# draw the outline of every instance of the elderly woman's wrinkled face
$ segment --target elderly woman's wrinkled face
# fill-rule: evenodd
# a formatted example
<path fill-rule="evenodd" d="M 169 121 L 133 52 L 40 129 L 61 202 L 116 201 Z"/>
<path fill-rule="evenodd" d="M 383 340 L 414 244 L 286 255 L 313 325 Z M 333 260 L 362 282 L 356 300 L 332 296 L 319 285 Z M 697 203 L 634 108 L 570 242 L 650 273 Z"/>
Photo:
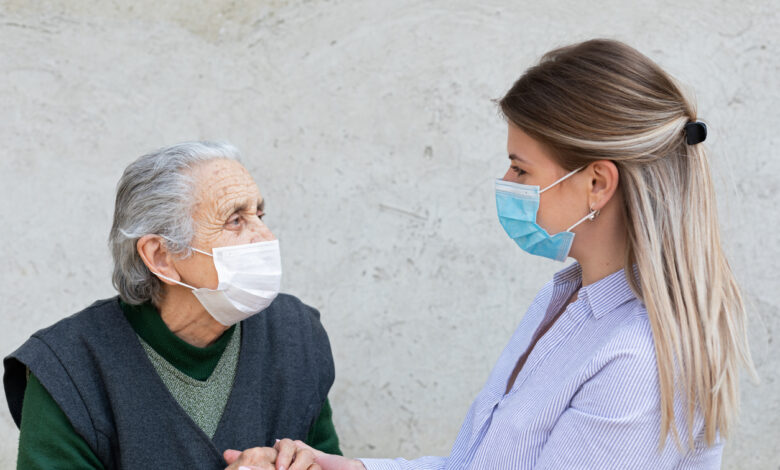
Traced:
<path fill-rule="evenodd" d="M 196 167 L 193 172 L 197 187 L 193 216 L 195 224 L 195 233 L 191 246 L 210 253 L 212 248 L 274 240 L 275 237 L 262 220 L 264 207 L 264 201 L 254 181 L 246 169 L 237 161 L 220 159 L 207 162 Z M 191 285 L 215 289 L 218 284 L 217 274 L 212 258 L 195 252 L 192 256 L 175 262 L 177 269 L 185 282 Z"/>

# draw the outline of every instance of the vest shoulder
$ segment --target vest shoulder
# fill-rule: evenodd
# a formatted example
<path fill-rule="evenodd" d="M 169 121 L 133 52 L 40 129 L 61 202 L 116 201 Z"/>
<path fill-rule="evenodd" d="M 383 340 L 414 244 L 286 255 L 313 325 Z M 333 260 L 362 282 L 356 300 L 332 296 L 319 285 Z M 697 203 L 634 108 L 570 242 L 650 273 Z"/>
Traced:
<path fill-rule="evenodd" d="M 263 354 L 269 354 L 288 359 L 295 357 L 303 361 L 304 356 L 319 364 L 315 369 L 327 372 L 327 375 L 332 375 L 333 367 L 332 353 L 327 333 L 320 321 L 320 314 L 316 309 L 304 303 L 296 297 L 288 294 L 279 294 L 267 309 L 242 321 L 245 328 L 242 332 L 253 338 L 265 338 L 264 345 L 274 344 L 277 349 L 267 351 Z M 325 381 L 332 383 L 332 377 Z"/>
<path fill-rule="evenodd" d="M 119 302 L 119 298 L 116 296 L 106 299 L 99 300 L 82 310 L 58 321 L 53 324 L 34 333 L 32 337 L 38 338 L 48 344 L 65 342 L 72 345 L 74 340 L 96 332 L 102 331 L 115 325 L 117 321 L 125 321 Z"/>
<path fill-rule="evenodd" d="M 22 404 L 27 381 L 26 376 L 28 370 L 38 379 L 70 421 L 77 433 L 84 437 L 94 450 L 97 445 L 97 435 L 95 429 L 108 429 L 107 420 L 94 418 L 89 408 L 91 402 L 99 402 L 104 392 L 98 363 L 103 359 L 110 360 L 112 343 L 117 343 L 116 323 L 124 320 L 117 297 L 98 301 L 78 312 L 36 332 L 4 360 L 4 386 L 10 410 L 15 422 L 20 426 Z"/>
<path fill-rule="evenodd" d="M 288 294 L 282 294 L 281 292 L 265 311 L 251 317 L 248 320 L 258 321 L 264 319 L 274 323 L 281 322 L 287 324 L 305 321 L 319 325 L 320 321 L 320 314 L 317 309 L 304 303 L 298 297 Z"/>

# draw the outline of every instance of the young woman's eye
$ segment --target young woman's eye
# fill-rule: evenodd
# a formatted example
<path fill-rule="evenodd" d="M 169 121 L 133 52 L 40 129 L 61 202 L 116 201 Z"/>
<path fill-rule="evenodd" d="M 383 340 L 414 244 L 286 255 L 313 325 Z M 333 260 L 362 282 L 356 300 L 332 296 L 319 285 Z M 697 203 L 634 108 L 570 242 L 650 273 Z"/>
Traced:
<path fill-rule="evenodd" d="M 518 167 L 512 166 L 512 170 L 515 171 L 518 176 L 521 176 L 526 174 L 526 171 Z"/>

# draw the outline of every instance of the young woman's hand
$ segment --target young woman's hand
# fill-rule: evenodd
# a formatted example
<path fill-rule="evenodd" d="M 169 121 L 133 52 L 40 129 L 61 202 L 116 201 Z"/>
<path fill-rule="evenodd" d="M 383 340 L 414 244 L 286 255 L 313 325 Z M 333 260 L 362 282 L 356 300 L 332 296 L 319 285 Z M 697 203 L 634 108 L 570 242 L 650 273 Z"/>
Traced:
<path fill-rule="evenodd" d="M 299 455 L 313 456 L 315 464 L 323 470 L 366 470 L 362 462 L 340 456 L 327 454 L 312 448 L 301 441 L 295 441 L 288 439 L 284 439 L 277 442 L 274 448 L 278 453 L 276 460 L 276 470 L 298 470 L 294 465 L 298 462 Z"/>

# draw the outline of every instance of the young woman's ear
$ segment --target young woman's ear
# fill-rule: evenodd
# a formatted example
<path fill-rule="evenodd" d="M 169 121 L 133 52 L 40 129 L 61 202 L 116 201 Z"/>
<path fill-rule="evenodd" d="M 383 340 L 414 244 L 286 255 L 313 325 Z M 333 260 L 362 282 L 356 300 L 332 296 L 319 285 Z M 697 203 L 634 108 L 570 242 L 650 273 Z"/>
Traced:
<path fill-rule="evenodd" d="M 590 195 L 589 200 L 589 206 L 594 210 L 601 210 L 609 201 L 613 196 L 618 187 L 619 177 L 619 172 L 615 163 L 609 160 L 598 160 L 591 163 L 585 171 L 589 178 L 588 182 Z"/>

